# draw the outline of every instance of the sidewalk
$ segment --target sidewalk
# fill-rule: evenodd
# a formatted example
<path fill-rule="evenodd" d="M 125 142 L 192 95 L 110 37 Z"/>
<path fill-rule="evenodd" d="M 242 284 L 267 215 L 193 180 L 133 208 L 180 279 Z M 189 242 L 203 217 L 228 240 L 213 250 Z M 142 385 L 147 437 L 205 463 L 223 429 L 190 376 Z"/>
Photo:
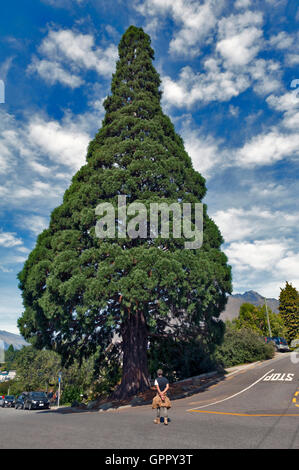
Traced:
<path fill-rule="evenodd" d="M 258 361 L 252 363 L 248 363 L 242 364 L 228 368 L 225 369 L 226 373 L 227 372 L 226 376 L 228 376 L 239 371 L 255 366 L 257 364 L 265 362 L 272 359 L 266 359 Z M 284 356 L 289 353 L 283 352 L 275 352 L 273 359 Z"/>

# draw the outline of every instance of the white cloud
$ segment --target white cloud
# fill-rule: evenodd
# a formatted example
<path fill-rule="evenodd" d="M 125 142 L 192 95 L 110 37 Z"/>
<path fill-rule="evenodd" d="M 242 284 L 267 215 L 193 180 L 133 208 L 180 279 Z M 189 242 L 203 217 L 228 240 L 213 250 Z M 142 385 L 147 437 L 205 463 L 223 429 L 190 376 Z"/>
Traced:
<path fill-rule="evenodd" d="M 185 116 L 181 132 L 184 142 L 185 148 L 192 160 L 193 167 L 205 177 L 209 177 L 212 169 L 220 163 L 221 157 L 219 149 L 221 142 L 217 140 L 210 135 L 204 135 L 200 129 L 192 129 L 189 116 Z"/>
<path fill-rule="evenodd" d="M 215 167 L 219 162 L 218 157 L 218 145 L 212 136 L 205 136 L 201 135 L 196 132 L 192 132 L 183 134 L 185 142 L 185 146 L 186 150 L 192 159 L 195 170 L 199 171 L 203 176 L 208 177 L 211 169 Z"/>
<path fill-rule="evenodd" d="M 56 8 L 66 8 L 68 9 L 72 7 L 74 3 L 80 5 L 84 4 L 84 0 L 42 0 L 42 2 L 47 4 Z"/>
<path fill-rule="evenodd" d="M 21 120 L 16 119 L 1 109 L 0 116 L 0 205 L 8 210 L 26 204 L 26 211 L 31 209 L 42 214 L 46 206 L 49 210 L 58 204 L 75 171 L 85 164 L 87 147 L 89 142 L 93 137 L 101 121 L 103 114 L 102 99 L 91 100 L 89 111 L 78 116 L 66 111 L 62 119 L 58 121 L 49 118 L 45 115 L 30 113 Z"/>
<path fill-rule="evenodd" d="M 0 174 L 6 174 L 12 170 L 16 160 L 15 155 L 16 152 L 19 147 L 19 141 L 17 133 L 15 129 L 15 122 L 13 117 L 4 111 L 0 110 Z"/>
<path fill-rule="evenodd" d="M 16 325 L 17 319 L 21 314 L 23 310 L 21 295 L 20 290 L 15 286 L 11 287 L 6 285 L 1 285 L 0 292 L 0 296 L 1 300 L 0 305 L 0 330 L 3 330 L 18 334 L 20 333 Z"/>
<path fill-rule="evenodd" d="M 168 76 L 164 76 L 162 79 L 163 99 L 162 103 L 168 106 L 184 107 L 191 108 L 195 103 L 206 104 L 212 101 L 227 101 L 247 89 L 250 83 L 247 77 L 241 74 L 235 74 L 230 71 L 221 71 L 218 62 L 212 58 L 205 61 L 206 73 L 194 73 L 191 67 L 187 66 L 182 69 L 178 81 L 174 81 Z"/>
<path fill-rule="evenodd" d="M 286 158 L 295 160 L 299 155 L 299 100 L 297 96 L 297 88 L 278 96 L 274 95 L 268 96 L 266 100 L 269 106 L 277 111 L 282 113 L 282 117 L 276 125 L 253 137 L 240 148 L 235 150 L 233 157 L 233 161 L 238 165 L 244 167 L 251 167 L 259 165 L 269 165 Z"/>
<path fill-rule="evenodd" d="M 237 0 L 234 5 L 235 8 L 238 9 L 246 8 L 250 6 L 251 4 L 251 0 Z"/>
<path fill-rule="evenodd" d="M 229 261 L 237 271 L 245 271 L 249 269 L 253 269 L 257 271 L 271 271 L 276 268 L 277 263 L 280 261 L 287 252 L 288 246 L 286 242 L 282 242 L 279 240 L 259 240 L 251 242 L 232 242 L 225 251 L 229 259 Z"/>
<path fill-rule="evenodd" d="M 50 159 L 57 163 L 62 163 L 68 166 L 74 170 L 77 170 L 84 164 L 86 155 L 87 148 L 90 138 L 89 134 L 74 129 L 63 127 L 58 121 L 46 121 L 41 118 L 37 118 L 28 125 L 29 137 L 32 144 L 37 146 L 40 152 L 48 155 Z"/>
<path fill-rule="evenodd" d="M 299 105 L 298 88 L 296 88 L 284 94 L 279 96 L 271 95 L 266 100 L 269 106 L 278 111 L 283 113 L 283 118 L 281 122 L 281 125 L 290 130 L 298 132 L 299 126 Z M 298 138 L 299 140 L 299 134 L 297 134 Z"/>
<path fill-rule="evenodd" d="M 111 76 L 115 68 L 115 63 L 118 56 L 117 48 L 113 43 L 104 48 L 98 47 L 95 43 L 94 37 L 90 34 L 82 34 L 66 29 L 64 30 L 50 30 L 42 42 L 39 48 L 39 52 L 42 57 L 41 60 L 34 56 L 31 63 L 28 68 L 29 73 L 37 72 L 45 81 L 51 84 L 58 82 L 70 87 L 75 88 L 81 85 L 84 81 L 81 74 L 89 70 L 95 70 L 99 75 L 107 78 Z"/>
<path fill-rule="evenodd" d="M 272 60 L 257 59 L 250 66 L 249 71 L 251 76 L 253 89 L 258 95 L 267 95 L 281 89 L 281 77 L 282 71 L 279 63 Z"/>
<path fill-rule="evenodd" d="M 269 41 L 269 45 L 274 48 L 281 49 L 288 49 L 294 45 L 294 40 L 295 40 L 294 36 L 284 31 L 280 31 L 279 33 L 270 37 Z"/>
<path fill-rule="evenodd" d="M 35 172 L 43 176 L 50 176 L 51 170 L 50 168 L 37 162 L 32 160 L 33 161 L 28 161 L 28 164 L 34 171 Z"/>
<path fill-rule="evenodd" d="M 278 50 L 284 54 L 284 66 L 292 68 L 299 64 L 299 33 L 289 33 L 285 31 L 281 31 L 275 35 L 271 36 L 268 42 L 270 47 Z"/>
<path fill-rule="evenodd" d="M 197 74 L 190 66 L 186 66 L 181 69 L 178 80 L 166 75 L 162 76 L 163 98 L 163 103 L 166 107 L 173 106 L 190 108 L 196 104 L 202 106 L 213 101 L 227 101 L 239 95 L 251 86 L 257 94 L 266 95 L 281 89 L 281 68 L 279 63 L 273 60 L 257 58 L 264 44 L 262 25 L 263 25 L 263 15 L 259 12 L 246 11 L 239 14 L 234 14 L 220 19 L 216 22 L 214 30 L 215 40 L 211 45 L 212 52 L 206 56 L 202 63 L 203 72 Z M 185 46 L 188 41 L 184 41 Z"/>
<path fill-rule="evenodd" d="M 160 18 L 166 15 L 170 16 L 179 28 L 175 33 L 170 42 L 169 51 L 174 54 L 193 56 L 199 53 L 201 45 L 206 41 L 207 37 L 211 34 L 217 23 L 217 19 L 222 13 L 225 3 L 223 0 L 203 0 L 201 3 L 196 0 L 165 0 L 162 2 L 159 0 L 144 0 L 146 1 L 134 3 L 137 11 L 146 17 L 148 21 L 151 17 L 150 24 L 153 25 L 153 18 Z M 161 22 L 155 22 L 157 26 Z"/>
<path fill-rule="evenodd" d="M 252 289 L 268 297 L 274 297 L 278 298 L 280 293 L 280 288 L 284 287 L 286 279 L 295 286 L 299 286 L 298 266 L 299 254 L 289 249 L 289 242 L 273 239 L 249 242 L 233 242 L 225 251 L 233 268 L 233 280 L 237 280 L 234 284 L 234 292 Z"/>
<path fill-rule="evenodd" d="M 2 246 L 8 248 L 14 247 L 17 246 L 24 244 L 23 243 L 21 239 L 17 238 L 16 233 L 8 232 L 4 232 L 0 231 L 0 246 Z"/>
<path fill-rule="evenodd" d="M 35 235 L 36 235 L 40 234 L 43 230 L 47 228 L 49 224 L 49 220 L 45 217 L 38 215 L 30 215 L 32 216 L 27 216 L 22 219 L 21 224 L 22 222 L 22 227 L 30 231 L 31 232 Z"/>
<path fill-rule="evenodd" d="M 262 35 L 261 31 L 255 28 L 251 28 L 243 31 L 241 33 L 222 40 L 217 43 L 216 50 L 219 51 L 223 58 L 231 65 L 238 65 L 243 66 L 248 64 L 257 54 L 259 52 L 260 46 L 258 42 Z"/>
<path fill-rule="evenodd" d="M 218 41 L 216 45 L 216 50 L 220 52 L 221 55 L 226 62 L 228 66 L 244 66 L 253 60 L 259 51 L 262 45 L 262 41 L 261 41 L 263 34 L 261 27 L 263 21 L 261 13 L 254 13 L 250 11 L 247 11 L 243 13 L 222 18 L 218 23 Z"/>
<path fill-rule="evenodd" d="M 270 210 L 266 208 L 256 206 L 246 209 L 243 207 L 232 207 L 226 210 L 221 209 L 212 215 L 220 229 L 226 243 L 237 241 L 252 239 L 256 239 L 271 238 L 274 233 L 283 237 L 296 235 L 299 219 L 299 212 L 290 214 L 281 210 Z"/>
<path fill-rule="evenodd" d="M 239 114 L 240 108 L 236 106 L 230 105 L 229 108 L 229 112 L 233 117 L 237 117 Z"/>
<path fill-rule="evenodd" d="M 299 134 L 284 134 L 278 128 L 273 128 L 267 132 L 258 135 L 250 139 L 250 141 L 245 143 L 243 147 L 239 149 L 235 152 L 235 163 L 240 166 L 247 167 L 252 167 L 258 165 L 269 165 L 275 163 L 275 162 L 285 158 L 294 158 L 299 155 Z"/>
<path fill-rule="evenodd" d="M 286 256 L 278 261 L 277 266 L 277 270 L 280 272 L 281 276 L 285 276 L 285 279 L 289 279 L 293 280 L 298 287 L 299 285 L 299 268 L 298 270 L 299 262 L 299 253 L 297 253 L 289 252 Z"/>
<path fill-rule="evenodd" d="M 74 88 L 81 86 L 84 82 L 79 76 L 71 73 L 64 69 L 62 65 L 58 61 L 42 60 L 38 60 L 35 56 L 27 69 L 29 73 L 37 72 L 45 81 L 51 85 L 53 85 L 58 82 L 69 87 Z"/>
<path fill-rule="evenodd" d="M 256 206 L 247 208 L 243 207 L 232 207 L 226 210 L 220 209 L 211 215 L 220 229 L 225 241 L 224 250 L 233 269 L 234 292 L 251 289 L 256 290 L 263 295 L 278 297 L 280 288 L 286 280 L 298 283 L 299 278 L 298 271 L 298 244 L 296 240 L 299 221 L 299 211 L 275 210 Z M 251 199 L 251 193 L 248 194 L 247 201 Z"/>
<path fill-rule="evenodd" d="M 290 53 L 286 55 L 286 59 L 285 60 L 286 64 L 290 67 L 293 67 L 299 64 L 299 53 Z"/>

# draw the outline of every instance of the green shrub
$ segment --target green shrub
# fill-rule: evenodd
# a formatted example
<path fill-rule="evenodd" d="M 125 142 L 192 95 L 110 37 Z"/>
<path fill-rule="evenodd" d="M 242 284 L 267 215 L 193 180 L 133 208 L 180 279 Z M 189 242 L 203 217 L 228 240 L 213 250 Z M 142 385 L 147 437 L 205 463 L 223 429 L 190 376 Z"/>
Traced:
<path fill-rule="evenodd" d="M 63 390 L 60 403 L 63 404 L 73 403 L 75 401 L 81 402 L 81 394 L 83 394 L 83 389 L 77 386 L 73 385 L 67 385 Z"/>
<path fill-rule="evenodd" d="M 10 381 L 8 381 L 0 383 L 0 395 L 7 395 L 8 393 L 8 389 L 10 385 Z"/>
<path fill-rule="evenodd" d="M 156 376 L 157 369 L 162 368 L 164 374 L 171 382 L 194 376 L 206 372 L 210 371 L 215 368 L 215 364 L 211 357 L 209 346 L 200 338 L 195 339 L 188 341 L 180 341 L 175 338 L 164 338 L 166 339 L 152 341 L 148 354 L 149 364 L 149 371 L 152 378 Z"/>
<path fill-rule="evenodd" d="M 239 330 L 234 329 L 230 327 L 227 327 L 222 344 L 216 348 L 214 356 L 216 361 L 224 367 L 231 367 L 235 365 L 273 358 L 275 350 L 273 344 L 266 344 L 263 338 L 252 330 L 244 328 Z"/>

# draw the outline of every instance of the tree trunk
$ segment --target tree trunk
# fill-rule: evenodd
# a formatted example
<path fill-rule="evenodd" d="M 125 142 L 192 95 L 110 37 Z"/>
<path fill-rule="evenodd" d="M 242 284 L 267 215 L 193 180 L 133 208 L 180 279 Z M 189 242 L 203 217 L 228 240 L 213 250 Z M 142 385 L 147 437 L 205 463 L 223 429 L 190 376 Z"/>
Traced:
<path fill-rule="evenodd" d="M 148 389 L 150 385 L 147 361 L 147 350 L 148 332 L 145 318 L 143 313 L 141 312 L 132 313 L 128 312 L 126 320 L 124 322 L 121 333 L 122 335 L 123 367 L 122 380 L 120 385 L 113 395 L 114 398 L 123 399 L 135 395 Z"/>

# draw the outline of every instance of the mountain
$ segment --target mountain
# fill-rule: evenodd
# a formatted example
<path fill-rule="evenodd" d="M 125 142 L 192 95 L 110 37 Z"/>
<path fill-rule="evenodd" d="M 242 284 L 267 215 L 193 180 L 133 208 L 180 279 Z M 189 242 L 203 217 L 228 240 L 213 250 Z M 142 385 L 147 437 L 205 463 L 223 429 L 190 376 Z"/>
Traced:
<path fill-rule="evenodd" d="M 261 306 L 264 305 L 264 297 L 258 293 L 252 290 L 241 294 L 236 294 L 228 296 L 228 301 L 225 310 L 221 314 L 220 318 L 224 321 L 231 320 L 239 315 L 240 306 L 244 303 L 250 303 L 257 306 Z M 274 313 L 278 313 L 279 301 L 273 298 L 266 298 L 268 308 L 272 310 Z"/>
<path fill-rule="evenodd" d="M 11 344 L 12 344 L 14 348 L 18 350 L 25 346 L 30 345 L 24 339 L 21 335 L 14 334 L 3 330 L 0 330 L 0 346 L 2 340 L 4 344 L 4 348 L 6 351 Z"/>

